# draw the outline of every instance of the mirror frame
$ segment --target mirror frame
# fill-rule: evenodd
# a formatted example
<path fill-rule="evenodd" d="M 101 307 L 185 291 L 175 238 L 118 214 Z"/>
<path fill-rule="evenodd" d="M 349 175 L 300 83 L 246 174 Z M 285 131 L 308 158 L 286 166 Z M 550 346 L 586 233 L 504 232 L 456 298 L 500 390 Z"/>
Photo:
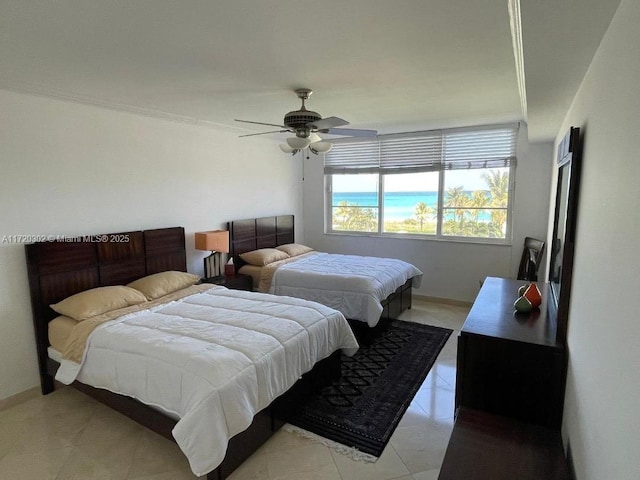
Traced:
<path fill-rule="evenodd" d="M 556 318 L 556 340 L 562 344 L 566 343 L 567 328 L 576 233 L 578 198 L 581 165 L 580 150 L 580 129 L 572 126 L 558 146 L 557 158 L 558 172 L 554 218 L 554 227 L 550 255 L 549 271 L 548 275 L 550 296 L 548 304 L 550 314 Z M 563 186 L 566 190 L 566 195 L 563 195 Z"/>

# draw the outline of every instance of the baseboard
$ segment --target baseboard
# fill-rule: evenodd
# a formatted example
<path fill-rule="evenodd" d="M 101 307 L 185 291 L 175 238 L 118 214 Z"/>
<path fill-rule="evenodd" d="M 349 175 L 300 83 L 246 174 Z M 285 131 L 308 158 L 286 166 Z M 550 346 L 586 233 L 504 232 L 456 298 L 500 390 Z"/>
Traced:
<path fill-rule="evenodd" d="M 0 399 L 0 411 L 2 411 L 37 397 L 41 396 L 40 388 L 39 386 L 35 386 L 17 394 L 11 396 L 4 399 Z"/>
<path fill-rule="evenodd" d="M 413 295 L 413 299 L 419 301 L 457 306 L 468 307 L 472 306 L 473 302 L 464 301 L 460 300 L 441 297 L 418 295 L 414 293 Z"/>

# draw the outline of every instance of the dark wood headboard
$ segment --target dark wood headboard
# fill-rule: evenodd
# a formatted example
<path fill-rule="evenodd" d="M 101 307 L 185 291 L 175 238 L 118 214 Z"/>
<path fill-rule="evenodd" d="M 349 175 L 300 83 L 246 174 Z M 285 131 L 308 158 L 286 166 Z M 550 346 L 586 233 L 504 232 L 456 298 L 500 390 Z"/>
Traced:
<path fill-rule="evenodd" d="M 235 220 L 228 223 L 228 229 L 230 233 L 230 254 L 233 259 L 236 269 L 242 266 L 244 262 L 240 259 L 239 254 L 262 248 L 272 248 L 281 245 L 294 242 L 294 215 L 277 216 L 256 218 L 240 220 Z"/>
<path fill-rule="evenodd" d="M 183 226 L 168 228 L 110 234 L 80 236 L 57 241 L 32 243 L 25 246 L 28 275 L 38 356 L 43 393 L 53 379 L 47 375 L 48 355 L 48 324 L 57 314 L 48 306 L 74 294 L 94 287 L 125 284 L 147 275 L 169 270 L 186 271 L 186 256 L 184 230 Z"/>

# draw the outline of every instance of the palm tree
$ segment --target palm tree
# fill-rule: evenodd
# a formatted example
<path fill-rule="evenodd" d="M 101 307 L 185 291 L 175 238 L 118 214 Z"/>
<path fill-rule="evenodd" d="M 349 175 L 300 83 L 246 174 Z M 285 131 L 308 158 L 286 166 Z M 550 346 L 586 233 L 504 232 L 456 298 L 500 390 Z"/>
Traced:
<path fill-rule="evenodd" d="M 490 202 L 490 199 L 486 191 L 482 190 L 477 190 L 472 192 L 471 202 L 471 206 L 475 209 L 474 214 L 476 225 L 479 221 L 479 217 L 481 210 L 489 206 Z"/>
<path fill-rule="evenodd" d="M 340 201 L 335 209 L 334 214 L 334 223 L 339 224 L 343 226 L 346 225 L 350 212 L 350 204 L 346 201 Z M 342 218 L 341 223 L 338 219 Z"/>
<path fill-rule="evenodd" d="M 509 172 L 507 171 L 502 172 L 498 170 L 490 170 L 487 172 L 482 173 L 483 179 L 487 182 L 491 196 L 491 206 L 496 207 L 506 208 L 508 203 Z"/>
<path fill-rule="evenodd" d="M 462 223 L 464 221 L 464 217 L 467 212 L 465 207 L 469 207 L 470 200 L 469 196 L 464 191 L 464 186 L 458 186 L 447 189 L 445 195 L 445 206 L 454 209 L 454 214 L 458 221 Z"/>
<path fill-rule="evenodd" d="M 355 231 L 364 231 L 369 232 L 377 230 L 377 216 L 372 208 L 352 208 L 348 220 L 348 230 Z"/>
<path fill-rule="evenodd" d="M 424 230 L 423 229 L 424 223 L 426 219 L 432 215 L 433 211 L 425 202 L 417 202 L 415 209 L 415 215 L 419 221 L 420 225 L 420 231 Z"/>
<path fill-rule="evenodd" d="M 503 234 L 506 222 L 508 201 L 509 171 L 491 170 L 482 174 L 483 179 L 487 182 L 491 196 L 491 205 L 494 209 L 491 214 L 491 220 Z"/>

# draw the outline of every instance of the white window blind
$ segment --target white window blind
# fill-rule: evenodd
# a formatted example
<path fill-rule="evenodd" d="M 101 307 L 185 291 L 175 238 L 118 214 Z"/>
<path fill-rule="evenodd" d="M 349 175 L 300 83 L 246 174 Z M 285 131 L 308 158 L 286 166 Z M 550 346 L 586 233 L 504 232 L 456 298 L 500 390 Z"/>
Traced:
<path fill-rule="evenodd" d="M 516 154 L 518 126 L 489 127 L 478 129 L 452 130 L 444 133 L 444 144 L 443 149 L 444 165 L 445 169 L 467 169 L 508 167 L 516 164 Z"/>
<path fill-rule="evenodd" d="M 352 173 L 377 173 L 379 170 L 379 152 L 380 146 L 378 141 L 371 141 L 367 141 L 348 143 L 335 143 L 331 151 L 325 154 L 325 173 L 329 174 Z"/>
<path fill-rule="evenodd" d="M 443 150 L 442 131 L 429 131 L 416 136 L 415 134 L 386 136 L 380 140 L 380 167 L 386 173 L 399 173 L 413 171 L 419 171 L 438 170 L 442 169 Z"/>
<path fill-rule="evenodd" d="M 402 173 L 451 169 L 474 169 L 516 166 L 518 124 L 429 131 L 377 136 L 376 140 L 352 141 L 341 143 L 335 143 L 333 149 L 325 155 L 325 173 Z"/>

